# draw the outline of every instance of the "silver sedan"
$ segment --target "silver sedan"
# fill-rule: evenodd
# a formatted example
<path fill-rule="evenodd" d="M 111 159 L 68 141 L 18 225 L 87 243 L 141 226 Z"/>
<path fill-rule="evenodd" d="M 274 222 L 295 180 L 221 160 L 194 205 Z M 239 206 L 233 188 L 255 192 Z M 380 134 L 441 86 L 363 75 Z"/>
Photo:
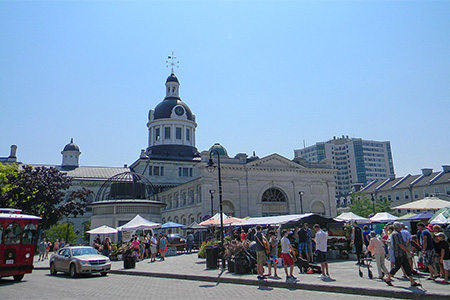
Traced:
<path fill-rule="evenodd" d="M 57 253 L 52 255 L 49 262 L 50 264 L 50 274 L 54 275 L 60 272 L 69 273 L 72 278 L 76 277 L 80 274 L 85 274 L 100 273 L 103 277 L 110 271 L 111 267 L 110 259 L 107 257 L 99 254 L 93 247 L 85 246 L 75 246 L 71 247 L 67 247 L 60 249 Z"/>

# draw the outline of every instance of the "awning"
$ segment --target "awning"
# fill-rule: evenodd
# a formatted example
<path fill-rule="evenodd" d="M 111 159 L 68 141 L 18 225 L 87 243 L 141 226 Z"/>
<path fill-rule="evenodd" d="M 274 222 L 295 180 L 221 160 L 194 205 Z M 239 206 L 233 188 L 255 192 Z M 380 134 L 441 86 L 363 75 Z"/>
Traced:
<path fill-rule="evenodd" d="M 98 227 L 94 229 L 88 231 L 85 233 L 92 234 L 114 234 L 118 232 L 118 230 L 114 228 L 104 225 L 99 227 Z"/>
<path fill-rule="evenodd" d="M 352 212 L 345 212 L 334 219 L 338 221 L 352 222 L 356 221 L 359 223 L 368 223 L 371 221 L 367 218 L 365 218 L 355 214 Z"/>
<path fill-rule="evenodd" d="M 139 215 L 136 215 L 132 220 L 125 224 L 117 228 L 118 231 L 134 230 L 149 229 L 158 227 L 162 224 L 150 221 L 144 218 Z"/>

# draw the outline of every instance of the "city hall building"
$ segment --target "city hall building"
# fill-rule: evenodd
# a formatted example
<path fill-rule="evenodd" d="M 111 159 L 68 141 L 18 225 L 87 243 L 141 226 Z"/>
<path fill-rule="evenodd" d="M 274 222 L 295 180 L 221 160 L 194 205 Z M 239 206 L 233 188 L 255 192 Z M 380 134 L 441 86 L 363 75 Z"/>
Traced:
<path fill-rule="evenodd" d="M 117 168 L 80 166 L 79 159 L 81 152 L 79 147 L 72 141 L 63 148 L 62 155 L 62 164 L 55 167 L 73 178 L 73 188 L 85 187 L 92 190 L 96 195 L 92 197 L 88 213 L 83 217 L 70 220 L 81 233 L 83 224 L 90 219 L 92 228 L 103 225 L 117 227 L 128 221 L 138 213 L 150 220 L 156 222 L 172 221 L 188 225 L 194 222 L 199 222 L 219 211 L 218 169 L 211 173 L 206 169 L 211 154 L 216 167 L 220 164 L 224 213 L 238 217 L 251 217 L 314 212 L 326 216 L 336 217 L 334 168 L 324 162 L 309 162 L 301 158 L 292 160 L 275 153 L 261 158 L 255 155 L 249 156 L 243 152 L 233 156 L 229 155 L 225 147 L 216 142 L 209 150 L 199 152 L 196 147 L 196 117 L 189 107 L 180 97 L 180 83 L 172 68 L 172 72 L 165 82 L 165 98 L 150 111 L 148 117 L 148 145 L 131 165 Z M 114 186 L 120 183 L 113 180 L 121 177 L 123 188 L 131 178 L 145 179 L 151 186 L 152 193 L 138 195 L 137 199 L 120 193 Z M 16 161 L 16 147 L 12 147 L 10 156 L 2 160 L 10 162 Z M 107 181 L 110 185 L 110 192 L 100 192 Z"/>

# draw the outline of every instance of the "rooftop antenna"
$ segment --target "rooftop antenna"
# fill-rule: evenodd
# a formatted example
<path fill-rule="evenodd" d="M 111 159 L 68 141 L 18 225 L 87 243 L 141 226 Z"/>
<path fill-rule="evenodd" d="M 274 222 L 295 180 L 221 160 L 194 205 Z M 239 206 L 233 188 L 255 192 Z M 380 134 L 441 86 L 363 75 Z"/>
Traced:
<path fill-rule="evenodd" d="M 166 62 L 166 67 L 172 66 L 171 67 L 171 74 L 174 74 L 174 67 L 178 67 L 176 68 L 180 67 L 178 66 L 179 62 L 175 56 L 174 57 L 174 53 L 172 50 L 172 55 L 170 55 L 168 56 L 168 60 Z"/>

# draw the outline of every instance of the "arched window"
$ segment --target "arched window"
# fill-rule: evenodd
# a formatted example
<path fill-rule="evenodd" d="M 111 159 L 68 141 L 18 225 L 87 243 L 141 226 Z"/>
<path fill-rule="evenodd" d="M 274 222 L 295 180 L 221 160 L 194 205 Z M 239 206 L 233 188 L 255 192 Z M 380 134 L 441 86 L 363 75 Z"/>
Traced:
<path fill-rule="evenodd" d="M 261 202 L 287 202 L 286 198 L 283 192 L 276 188 L 270 188 L 263 193 Z"/>
<path fill-rule="evenodd" d="M 20 244 L 20 241 L 22 229 L 20 225 L 16 222 L 13 222 L 6 227 L 5 234 L 5 244 Z"/>
<path fill-rule="evenodd" d="M 36 243 L 36 238 L 37 234 L 36 227 L 34 224 L 30 223 L 24 227 L 24 229 L 22 237 L 22 243 L 25 245 L 30 245 Z"/>

